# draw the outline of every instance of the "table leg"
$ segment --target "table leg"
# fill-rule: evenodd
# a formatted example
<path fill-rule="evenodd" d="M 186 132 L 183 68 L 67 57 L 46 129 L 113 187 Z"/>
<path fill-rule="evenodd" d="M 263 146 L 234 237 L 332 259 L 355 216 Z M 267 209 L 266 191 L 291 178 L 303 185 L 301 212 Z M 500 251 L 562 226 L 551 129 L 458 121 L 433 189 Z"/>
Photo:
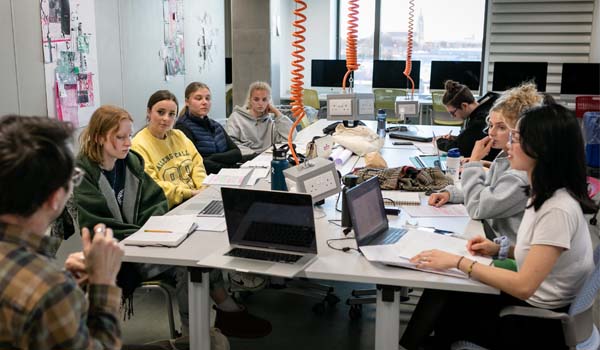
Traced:
<path fill-rule="evenodd" d="M 376 350 L 393 349 L 398 349 L 399 345 L 400 317 L 400 305 L 401 297 L 400 295 L 402 287 L 377 285 L 377 292 L 376 314 L 375 347 Z"/>
<path fill-rule="evenodd" d="M 209 275 L 209 270 L 200 268 L 190 267 L 188 269 L 189 297 L 189 312 L 190 346 L 190 350 L 210 350 L 210 336 L 209 332 L 210 326 L 210 314 Z"/>

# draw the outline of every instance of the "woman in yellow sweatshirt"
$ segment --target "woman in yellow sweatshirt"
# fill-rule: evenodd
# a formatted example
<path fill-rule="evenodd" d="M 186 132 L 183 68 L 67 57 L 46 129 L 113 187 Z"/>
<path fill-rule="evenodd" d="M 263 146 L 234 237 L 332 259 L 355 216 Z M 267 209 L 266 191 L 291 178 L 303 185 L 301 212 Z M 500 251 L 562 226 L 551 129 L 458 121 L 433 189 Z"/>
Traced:
<path fill-rule="evenodd" d="M 149 98 L 147 106 L 147 126 L 138 133 L 132 140 L 132 149 L 137 152 L 145 159 L 145 170 L 163 190 L 168 201 L 169 210 L 198 193 L 206 176 L 206 173 L 202 158 L 191 141 L 179 130 L 172 130 L 178 113 L 178 105 L 176 97 L 170 92 L 166 90 L 159 90 Z"/>

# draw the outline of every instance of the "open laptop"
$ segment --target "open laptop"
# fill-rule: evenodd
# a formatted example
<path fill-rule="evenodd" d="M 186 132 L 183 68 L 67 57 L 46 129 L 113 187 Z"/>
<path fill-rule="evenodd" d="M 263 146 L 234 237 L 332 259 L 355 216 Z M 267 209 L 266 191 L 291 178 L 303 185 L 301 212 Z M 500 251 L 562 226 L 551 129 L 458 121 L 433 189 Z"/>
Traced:
<path fill-rule="evenodd" d="M 414 130 L 411 128 L 406 131 L 398 131 L 390 132 L 388 137 L 395 139 L 402 139 L 419 142 L 430 142 L 434 139 L 431 134 L 427 134 L 418 129 Z"/>
<path fill-rule="evenodd" d="M 350 215 L 353 229 L 359 249 L 364 246 L 383 245 L 395 244 L 408 230 L 404 229 L 389 227 L 379 182 L 377 177 L 374 177 L 352 188 L 346 192 L 346 202 Z"/>
<path fill-rule="evenodd" d="M 313 210 L 312 195 L 306 194 L 221 187 L 221 191 L 230 246 L 199 261 L 200 265 L 253 273 L 293 278 L 316 258 L 317 251 L 315 225 Z"/>

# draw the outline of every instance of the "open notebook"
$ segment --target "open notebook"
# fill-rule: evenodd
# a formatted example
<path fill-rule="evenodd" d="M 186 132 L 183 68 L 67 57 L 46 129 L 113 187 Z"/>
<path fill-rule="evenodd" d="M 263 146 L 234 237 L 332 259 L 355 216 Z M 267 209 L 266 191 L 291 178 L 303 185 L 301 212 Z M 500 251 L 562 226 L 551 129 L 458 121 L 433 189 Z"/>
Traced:
<path fill-rule="evenodd" d="M 394 201 L 394 205 L 398 206 L 413 205 L 420 205 L 421 203 L 420 197 L 418 192 L 412 192 L 390 191 L 382 191 L 382 195 L 384 199 L 389 199 Z"/>
<path fill-rule="evenodd" d="M 367 260 L 384 264 L 409 268 L 440 274 L 463 278 L 467 278 L 466 274 L 455 268 L 444 270 L 425 269 L 417 268 L 415 264 L 411 263 L 409 259 L 414 256 L 425 250 L 438 249 L 466 257 L 485 265 L 490 265 L 492 261 L 490 257 L 476 256 L 472 256 L 466 249 L 467 240 L 432 232 L 410 229 L 394 245 L 379 245 L 360 247 L 361 251 Z"/>
<path fill-rule="evenodd" d="M 146 246 L 173 247 L 177 246 L 198 228 L 196 221 L 197 217 L 194 215 L 171 215 L 169 216 L 153 216 L 136 232 L 124 239 L 123 242 L 125 245 Z"/>

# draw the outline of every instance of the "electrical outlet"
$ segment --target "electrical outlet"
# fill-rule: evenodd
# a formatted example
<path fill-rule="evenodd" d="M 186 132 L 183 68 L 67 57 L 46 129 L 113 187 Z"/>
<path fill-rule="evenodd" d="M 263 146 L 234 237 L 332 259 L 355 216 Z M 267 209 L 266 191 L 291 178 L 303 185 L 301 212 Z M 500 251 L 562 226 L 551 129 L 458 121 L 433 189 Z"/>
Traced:
<path fill-rule="evenodd" d="M 352 99 L 333 99 L 328 101 L 328 110 L 331 115 L 338 116 L 347 116 L 352 115 Z"/>
<path fill-rule="evenodd" d="M 284 174 L 289 191 L 296 191 L 311 194 L 314 203 L 324 199 L 341 191 L 341 186 L 338 173 L 333 162 L 329 160 L 321 158 L 314 158 L 305 163 L 284 170 Z"/>
<path fill-rule="evenodd" d="M 334 189 L 338 186 L 337 181 L 332 172 L 327 172 L 305 180 L 304 185 L 306 193 L 313 195 L 324 193 Z"/>
<path fill-rule="evenodd" d="M 368 98 L 366 99 L 362 98 L 358 100 L 358 106 L 359 104 L 358 113 L 360 115 L 372 115 L 374 110 L 374 99 L 370 99 Z"/>

